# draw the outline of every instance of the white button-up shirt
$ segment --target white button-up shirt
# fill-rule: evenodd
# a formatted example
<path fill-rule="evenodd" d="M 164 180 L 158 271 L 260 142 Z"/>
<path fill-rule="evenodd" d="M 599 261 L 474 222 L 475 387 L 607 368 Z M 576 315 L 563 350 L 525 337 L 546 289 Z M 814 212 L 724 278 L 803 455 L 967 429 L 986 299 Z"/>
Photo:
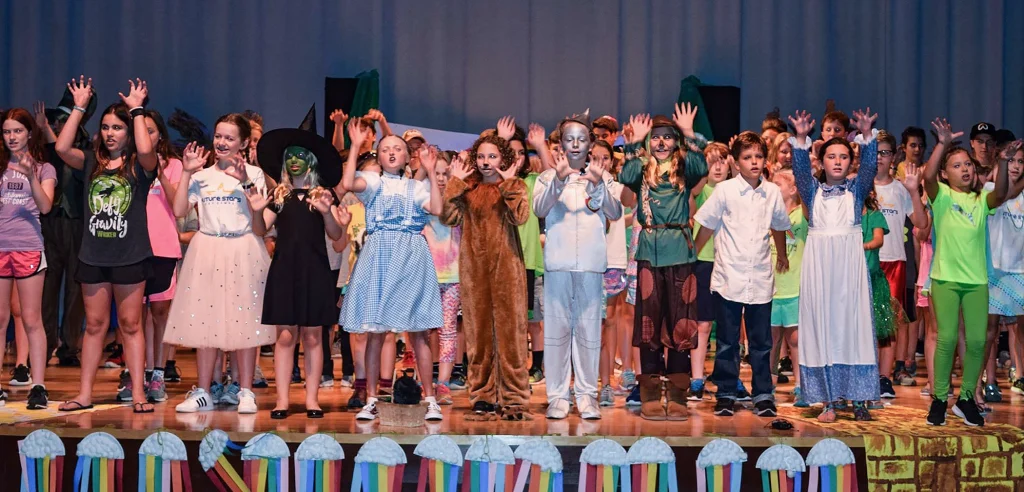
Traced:
<path fill-rule="evenodd" d="M 724 299 L 745 304 L 764 304 L 771 301 L 774 293 L 774 266 L 771 261 L 770 244 L 772 240 L 771 231 L 789 231 L 791 225 L 781 192 L 777 185 L 763 180 L 757 188 L 752 188 L 742 177 L 738 176 L 718 184 L 711 195 L 698 211 L 694 218 L 701 226 L 714 231 L 715 261 L 711 281 L 711 291 L 719 293 Z"/>

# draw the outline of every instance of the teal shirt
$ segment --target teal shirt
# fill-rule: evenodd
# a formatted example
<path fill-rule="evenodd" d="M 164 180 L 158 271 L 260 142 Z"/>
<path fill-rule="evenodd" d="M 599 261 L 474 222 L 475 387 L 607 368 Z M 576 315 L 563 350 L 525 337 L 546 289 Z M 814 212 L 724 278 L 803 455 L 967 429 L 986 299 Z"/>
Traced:
<path fill-rule="evenodd" d="M 874 236 L 873 233 L 874 229 L 879 228 L 883 229 L 883 234 L 889 234 L 889 229 L 887 223 L 883 214 L 875 210 L 868 210 L 861 223 L 863 234 L 863 242 L 866 243 L 872 240 Z M 879 255 L 880 248 L 869 250 L 865 250 L 867 264 L 869 272 L 873 274 L 881 273 L 881 269 Z"/>

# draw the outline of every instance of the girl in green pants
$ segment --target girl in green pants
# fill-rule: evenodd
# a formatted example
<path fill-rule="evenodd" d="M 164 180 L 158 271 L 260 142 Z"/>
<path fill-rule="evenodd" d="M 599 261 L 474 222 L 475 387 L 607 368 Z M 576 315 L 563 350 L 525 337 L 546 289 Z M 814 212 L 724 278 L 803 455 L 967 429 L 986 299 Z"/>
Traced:
<path fill-rule="evenodd" d="M 998 171 L 993 191 L 977 191 L 977 163 L 966 149 L 949 147 L 952 141 L 961 136 L 962 132 L 953 133 L 948 121 L 937 118 L 932 124 L 938 136 L 938 142 L 927 164 L 924 177 L 925 188 L 933 211 L 935 251 L 931 271 L 932 286 L 931 295 L 938 327 L 938 336 L 934 366 L 935 370 L 933 399 L 927 419 L 928 425 L 944 425 L 952 364 L 957 342 L 959 319 L 962 312 L 965 328 L 966 355 L 960 395 L 952 411 L 969 426 L 984 426 L 984 419 L 977 408 L 974 393 L 985 354 L 988 302 L 986 243 L 987 218 L 1006 198 L 1008 187 L 1007 167 L 1004 159 Z M 1015 155 L 1019 141 L 1008 146 L 1009 156 Z"/>

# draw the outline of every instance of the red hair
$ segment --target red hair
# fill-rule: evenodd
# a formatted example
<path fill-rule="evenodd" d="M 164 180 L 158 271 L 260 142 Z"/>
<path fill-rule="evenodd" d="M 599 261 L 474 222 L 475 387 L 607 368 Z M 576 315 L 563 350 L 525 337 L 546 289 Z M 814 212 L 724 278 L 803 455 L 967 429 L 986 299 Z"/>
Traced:
<path fill-rule="evenodd" d="M 20 108 L 13 108 L 3 113 L 0 117 L 0 126 L 8 120 L 14 120 L 22 124 L 29 133 L 29 139 L 27 145 L 27 150 L 38 165 L 48 160 L 44 150 L 43 133 L 37 126 L 33 117 L 26 109 Z M 0 177 L 6 170 L 12 155 L 6 144 L 0 146 Z"/>

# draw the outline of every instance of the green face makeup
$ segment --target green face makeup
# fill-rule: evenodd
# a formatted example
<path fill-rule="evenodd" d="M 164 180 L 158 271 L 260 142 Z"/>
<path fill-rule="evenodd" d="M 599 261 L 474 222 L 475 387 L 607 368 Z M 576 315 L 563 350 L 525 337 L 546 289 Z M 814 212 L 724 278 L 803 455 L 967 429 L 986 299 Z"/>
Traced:
<path fill-rule="evenodd" d="M 289 175 L 294 177 L 301 176 L 307 173 L 309 169 L 309 162 L 312 155 L 310 151 L 302 147 L 296 146 L 290 146 L 286 148 L 284 158 L 284 164 Z"/>

